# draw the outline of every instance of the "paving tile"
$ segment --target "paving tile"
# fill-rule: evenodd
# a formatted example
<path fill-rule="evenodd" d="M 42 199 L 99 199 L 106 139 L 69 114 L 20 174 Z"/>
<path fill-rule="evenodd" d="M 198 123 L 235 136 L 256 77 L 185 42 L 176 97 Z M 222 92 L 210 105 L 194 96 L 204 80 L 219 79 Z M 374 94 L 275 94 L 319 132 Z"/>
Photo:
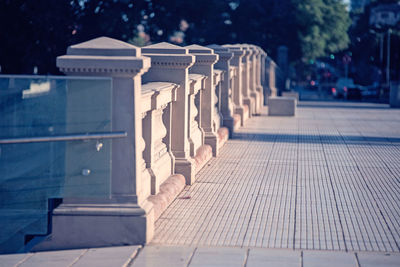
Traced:
<path fill-rule="evenodd" d="M 322 267 L 320 266 L 328 267 L 335 267 L 339 266 L 344 267 L 357 267 L 357 260 L 354 253 L 343 252 L 329 251 L 303 251 L 303 267 Z"/>
<path fill-rule="evenodd" d="M 34 254 L 28 254 L 24 253 L 26 254 L 14 254 L 0 255 L 0 267 L 7 267 L 14 266 L 18 264 L 32 256 Z"/>
<path fill-rule="evenodd" d="M 374 267 L 378 266 L 387 267 L 396 267 L 400 266 L 400 254 L 398 253 L 388 253 L 384 254 L 378 253 L 364 253 L 361 252 L 357 253 L 359 264 L 360 262 L 360 267 Z"/>
<path fill-rule="evenodd" d="M 203 266 L 212 267 L 243 267 L 247 256 L 247 249 L 238 248 L 218 247 L 200 247 L 197 248 L 189 265 L 189 267 L 205 267 Z"/>
<path fill-rule="evenodd" d="M 164 266 L 185 267 L 187 266 L 195 248 L 187 247 L 165 246 L 146 246 L 141 250 L 131 266 L 134 267 L 155 267 Z"/>
<path fill-rule="evenodd" d="M 70 266 L 80 258 L 83 255 L 88 251 L 84 249 L 80 249 L 78 250 L 65 250 L 59 251 L 41 252 L 35 253 L 24 262 L 17 266 L 26 267 L 24 266 L 31 267 L 44 267 L 42 266 L 51 267 L 57 267 Z"/>
<path fill-rule="evenodd" d="M 131 261 L 131 260 L 137 253 L 140 247 L 141 246 L 123 246 L 119 247 L 101 248 L 96 248 L 90 249 L 72 266 L 79 267 L 94 266 L 98 267 L 119 266 L 123 266 Z"/>
<path fill-rule="evenodd" d="M 250 248 L 249 253 L 247 260 L 246 267 L 257 267 L 274 266 L 297 267 L 301 266 L 301 251 L 286 250 L 270 249 L 254 248 Z"/>

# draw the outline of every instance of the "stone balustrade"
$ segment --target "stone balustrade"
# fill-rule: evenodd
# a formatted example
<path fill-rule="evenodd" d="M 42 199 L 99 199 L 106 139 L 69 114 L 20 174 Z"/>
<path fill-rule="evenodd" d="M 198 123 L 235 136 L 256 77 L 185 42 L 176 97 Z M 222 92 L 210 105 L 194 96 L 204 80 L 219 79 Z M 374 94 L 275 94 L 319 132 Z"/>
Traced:
<path fill-rule="evenodd" d="M 271 97 L 276 97 L 278 92 L 277 87 L 277 66 L 276 64 L 271 58 L 267 57 L 265 63 L 266 67 L 265 68 L 265 82 L 264 86 L 265 90 L 264 92 L 265 98 L 264 104 L 268 106 L 268 98 Z"/>
<path fill-rule="evenodd" d="M 275 94 L 274 63 L 260 47 L 245 44 L 231 45 L 211 45 L 207 47 L 196 45 L 182 47 L 167 43 L 160 43 L 139 48 L 129 44 L 113 39 L 102 37 L 69 47 L 66 55 L 58 57 L 57 66 L 67 75 L 112 77 L 113 81 L 112 107 L 113 130 L 127 131 L 127 138 L 114 141 L 112 145 L 112 165 L 111 190 L 109 198 L 96 200 L 78 199 L 64 199 L 64 203 L 54 210 L 52 237 L 39 245 L 36 249 L 75 248 L 80 247 L 137 244 L 144 244 L 150 241 L 153 235 L 154 222 L 185 186 L 195 183 L 196 174 L 212 156 L 218 156 L 219 151 L 233 131 L 244 124 L 248 118 L 260 114 L 265 99 Z"/>

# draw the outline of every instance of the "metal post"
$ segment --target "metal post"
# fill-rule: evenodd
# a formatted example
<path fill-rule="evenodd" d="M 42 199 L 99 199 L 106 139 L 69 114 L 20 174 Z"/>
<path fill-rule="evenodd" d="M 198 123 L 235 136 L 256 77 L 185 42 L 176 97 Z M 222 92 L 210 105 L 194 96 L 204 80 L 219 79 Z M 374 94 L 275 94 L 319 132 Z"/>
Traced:
<path fill-rule="evenodd" d="M 386 73 L 386 80 L 387 86 L 389 86 L 390 80 L 390 38 L 391 30 L 389 27 L 387 34 L 387 56 Z"/>
<path fill-rule="evenodd" d="M 380 61 L 379 61 L 382 67 L 383 63 L 383 50 L 384 34 L 382 33 L 379 34 L 380 48 Z"/>

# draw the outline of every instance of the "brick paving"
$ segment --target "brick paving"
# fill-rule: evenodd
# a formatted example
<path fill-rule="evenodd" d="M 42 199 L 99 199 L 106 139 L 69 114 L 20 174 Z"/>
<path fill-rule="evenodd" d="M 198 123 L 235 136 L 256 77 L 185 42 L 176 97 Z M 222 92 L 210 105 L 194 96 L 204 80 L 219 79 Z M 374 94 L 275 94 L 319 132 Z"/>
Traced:
<path fill-rule="evenodd" d="M 250 119 L 222 149 L 219 157 L 213 159 L 199 173 L 195 184 L 186 188 L 164 213 L 156 223 L 156 233 L 152 245 L 216 246 L 311 250 L 400 252 L 400 111 L 381 104 L 334 102 L 299 102 L 297 117 L 268 117 L 264 115 Z"/>

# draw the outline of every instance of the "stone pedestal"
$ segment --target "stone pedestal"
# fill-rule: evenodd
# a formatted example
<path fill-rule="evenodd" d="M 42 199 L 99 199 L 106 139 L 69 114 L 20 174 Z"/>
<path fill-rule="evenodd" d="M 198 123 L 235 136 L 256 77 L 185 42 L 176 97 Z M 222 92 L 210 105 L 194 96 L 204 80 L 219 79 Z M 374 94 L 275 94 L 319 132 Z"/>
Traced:
<path fill-rule="evenodd" d="M 261 102 L 261 94 L 257 80 L 259 70 L 258 69 L 258 64 L 259 56 L 260 52 L 258 48 L 253 45 L 248 45 L 252 52 L 252 54 L 250 58 L 249 86 L 250 92 L 250 97 L 253 99 L 254 105 L 252 112 L 255 115 L 259 115 L 261 112 L 262 103 Z"/>
<path fill-rule="evenodd" d="M 263 56 L 265 53 L 262 48 L 258 46 L 254 46 L 257 50 L 258 52 L 256 64 L 256 90 L 258 94 L 259 100 L 258 104 L 259 106 L 259 115 L 261 112 L 261 108 L 263 107 L 264 103 L 264 91 L 262 82 L 263 68 L 262 64 L 264 56 Z"/>
<path fill-rule="evenodd" d="M 248 106 L 246 107 L 248 108 L 244 107 L 244 112 L 246 115 L 246 108 L 247 110 L 248 117 L 252 117 L 252 116 L 255 112 L 255 100 L 251 95 L 250 83 L 251 73 L 251 57 L 253 53 L 253 51 L 246 45 L 240 45 L 240 47 L 242 47 L 245 52 L 245 54 L 242 58 L 242 85 L 243 105 Z"/>
<path fill-rule="evenodd" d="M 234 116 L 233 89 L 234 81 L 231 80 L 231 71 L 232 73 L 230 62 L 233 56 L 233 52 L 230 52 L 228 48 L 217 45 L 210 45 L 209 48 L 213 49 L 215 53 L 219 55 L 219 59 L 215 65 L 215 68 L 222 70 L 224 77 L 222 81 L 221 88 L 221 111 L 223 119 L 223 125 L 227 127 L 229 131 L 230 135 L 231 135 L 234 129 Z"/>
<path fill-rule="evenodd" d="M 186 46 L 186 48 L 189 49 L 189 53 L 195 56 L 196 58 L 195 62 L 188 72 L 195 73 L 205 75 L 206 77 L 204 90 L 202 92 L 200 108 L 201 108 L 201 127 L 204 131 L 204 143 L 211 146 L 214 157 L 218 155 L 218 137 L 216 131 L 213 126 L 214 116 L 215 88 L 213 82 L 214 69 L 214 65 L 218 59 L 218 55 L 214 54 L 213 50 L 209 48 L 197 45 Z"/>
<path fill-rule="evenodd" d="M 277 67 L 275 63 L 271 58 L 267 57 L 266 62 L 266 74 L 267 72 L 266 79 L 266 88 L 267 92 L 266 96 L 267 98 L 265 102 L 266 102 L 268 106 L 268 99 L 272 97 L 276 97 L 277 96 L 276 73 L 276 69 Z"/>
<path fill-rule="evenodd" d="M 189 54 L 187 49 L 167 43 L 159 43 L 141 48 L 143 55 L 151 58 L 152 65 L 147 73 L 143 76 L 143 82 L 171 82 L 177 84 L 179 87 L 176 94 L 176 99 L 171 106 L 171 150 L 175 158 L 175 173 L 182 174 L 185 178 L 187 184 L 192 184 L 195 180 L 195 162 L 190 156 L 189 129 L 188 121 L 189 119 L 189 103 L 188 99 L 190 87 L 188 70 L 195 60 L 195 56 Z"/>
<path fill-rule="evenodd" d="M 245 113 L 243 102 L 243 93 L 242 88 L 243 84 L 242 80 L 244 79 L 242 75 L 243 71 L 242 59 L 245 54 L 245 51 L 241 47 L 229 45 L 225 45 L 224 47 L 228 48 L 230 52 L 234 54 L 230 61 L 230 65 L 234 66 L 236 69 L 235 74 L 233 80 L 233 90 L 232 92 L 233 96 L 234 114 L 240 115 L 240 123 L 243 127 L 246 119 L 244 115 Z"/>
<path fill-rule="evenodd" d="M 267 105 L 267 88 L 268 90 L 267 83 L 267 77 L 266 79 L 267 74 L 266 65 L 267 53 L 263 50 L 260 48 L 261 49 L 260 68 L 260 81 L 262 88 L 263 101 L 263 105 Z"/>
<path fill-rule="evenodd" d="M 268 115 L 273 116 L 295 116 L 296 112 L 296 100 L 295 98 L 287 97 L 270 97 L 269 102 Z"/>
<path fill-rule="evenodd" d="M 112 77 L 113 96 L 112 114 L 112 131 L 126 131 L 128 137 L 113 140 L 112 147 L 112 166 L 110 195 L 103 198 L 92 199 L 88 195 L 72 198 L 64 198 L 63 203 L 53 211 L 52 221 L 53 225 L 52 234 L 44 241 L 36 246 L 34 250 L 53 249 L 62 249 L 134 244 L 144 244 L 152 239 L 154 228 L 154 222 L 153 205 L 146 200 L 150 193 L 150 176 L 146 176 L 144 161 L 142 155 L 143 150 L 141 106 L 139 101 L 141 97 L 141 76 L 150 66 L 150 59 L 142 56 L 139 48 L 123 42 L 105 37 L 102 37 L 69 47 L 66 55 L 57 58 L 57 65 L 61 71 L 68 75 L 83 76 Z"/>

